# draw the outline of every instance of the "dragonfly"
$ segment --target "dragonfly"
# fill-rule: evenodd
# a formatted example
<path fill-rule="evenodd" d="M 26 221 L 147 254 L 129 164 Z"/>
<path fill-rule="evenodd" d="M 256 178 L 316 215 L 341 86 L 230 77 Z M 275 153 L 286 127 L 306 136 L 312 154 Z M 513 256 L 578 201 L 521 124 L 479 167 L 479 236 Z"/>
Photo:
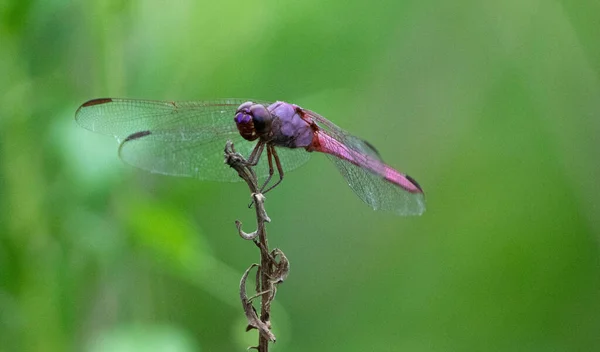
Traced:
<path fill-rule="evenodd" d="M 263 193 L 272 189 L 282 181 L 286 172 L 294 169 L 307 162 L 313 152 L 323 153 L 330 159 L 358 197 L 375 210 L 385 210 L 400 215 L 421 215 L 425 209 L 425 200 L 423 190 L 416 180 L 386 164 L 376 149 L 369 143 L 345 131 L 316 112 L 282 101 L 271 102 L 240 99 L 207 100 L 195 101 L 162 101 L 109 98 L 88 100 L 78 108 L 75 118 L 79 125 L 89 130 L 115 137 L 119 143 L 119 157 L 130 165 L 159 174 L 191 177 L 203 180 L 233 182 L 242 180 L 224 164 L 223 149 L 227 140 L 231 140 L 239 153 L 247 157 L 247 162 L 253 166 L 258 177 L 266 178 L 263 188 Z M 264 189 L 277 169 L 279 179 L 270 188 Z"/>

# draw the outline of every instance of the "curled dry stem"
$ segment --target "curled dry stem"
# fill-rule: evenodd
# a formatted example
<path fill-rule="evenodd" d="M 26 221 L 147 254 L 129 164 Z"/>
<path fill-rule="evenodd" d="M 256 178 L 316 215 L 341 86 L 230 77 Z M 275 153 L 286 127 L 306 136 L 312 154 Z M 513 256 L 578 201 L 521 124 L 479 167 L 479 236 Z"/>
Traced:
<path fill-rule="evenodd" d="M 246 182 L 251 192 L 256 211 L 257 227 L 255 231 L 247 233 L 242 230 L 242 223 L 236 220 L 235 224 L 239 234 L 244 240 L 252 240 L 260 248 L 260 264 L 252 264 L 245 272 L 240 282 L 240 298 L 248 323 L 247 331 L 254 328 L 259 331 L 259 344 L 254 348 L 262 352 L 268 351 L 268 344 L 276 340 L 271 330 L 270 312 L 271 308 L 271 303 L 276 293 L 276 285 L 282 282 L 287 276 L 289 272 L 289 263 L 283 252 L 279 249 L 269 250 L 265 224 L 271 221 L 267 214 L 264 206 L 265 198 L 260 191 L 256 175 L 252 167 L 241 154 L 236 153 L 232 142 L 228 141 L 225 148 L 225 163 L 237 171 L 239 176 Z M 256 294 L 249 298 L 246 292 L 246 281 L 250 270 L 257 266 Z M 260 317 L 252 304 L 252 300 L 261 296 Z"/>
<path fill-rule="evenodd" d="M 270 330 L 270 325 L 260 320 L 256 311 L 251 302 L 252 298 L 248 299 L 246 292 L 246 281 L 248 276 L 251 269 L 259 264 L 252 264 L 244 273 L 241 279 L 240 284 L 240 297 L 245 314 L 248 321 L 248 326 L 247 331 L 253 328 L 258 329 L 260 334 L 265 337 L 270 341 L 275 342 L 276 338 L 275 337 Z"/>

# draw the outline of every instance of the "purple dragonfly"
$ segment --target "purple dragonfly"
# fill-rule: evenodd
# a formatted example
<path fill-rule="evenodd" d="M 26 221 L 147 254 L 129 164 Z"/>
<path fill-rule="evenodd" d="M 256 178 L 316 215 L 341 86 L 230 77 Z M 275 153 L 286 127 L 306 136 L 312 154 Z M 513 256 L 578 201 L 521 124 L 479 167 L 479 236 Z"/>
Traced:
<path fill-rule="evenodd" d="M 119 155 L 127 163 L 152 172 L 169 175 L 194 177 L 202 180 L 237 181 L 242 180 L 223 163 L 223 150 L 226 140 L 233 141 L 238 152 L 247 156 L 249 164 L 256 164 L 255 169 L 257 176 L 266 178 L 265 187 L 273 175 L 276 167 L 280 179 L 263 193 L 273 188 L 283 179 L 284 173 L 301 165 L 307 161 L 311 152 L 325 153 L 338 169 L 355 193 L 373 209 L 391 211 L 400 215 L 421 215 L 425 209 L 424 195 L 420 186 L 413 178 L 396 170 L 384 163 L 376 150 L 371 144 L 348 133 L 315 112 L 284 102 L 256 102 L 236 99 L 178 102 L 102 98 L 87 101 L 76 111 L 76 121 L 83 127 L 92 131 L 114 136 L 120 144 Z M 260 158 L 266 148 L 267 157 Z"/>

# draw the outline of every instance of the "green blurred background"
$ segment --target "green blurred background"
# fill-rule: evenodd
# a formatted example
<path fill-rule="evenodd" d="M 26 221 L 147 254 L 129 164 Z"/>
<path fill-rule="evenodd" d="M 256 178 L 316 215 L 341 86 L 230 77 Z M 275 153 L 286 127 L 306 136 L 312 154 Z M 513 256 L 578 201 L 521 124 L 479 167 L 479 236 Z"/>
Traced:
<path fill-rule="evenodd" d="M 268 197 L 270 244 L 283 249 L 291 262 L 291 275 L 279 289 L 272 317 L 278 341 L 272 349 L 283 351 L 591 351 L 600 349 L 599 161 L 600 133 L 600 2 L 594 1 L 382 1 L 378 2 L 316 1 L 42 1 L 20 0 L 0 3 L 0 351 L 241 351 L 256 341 L 256 332 L 247 333 L 237 289 L 241 273 L 259 257 L 256 247 L 237 236 L 233 221 L 240 218 L 251 231 L 254 211 L 246 209 L 250 197 L 244 183 L 224 184 L 153 175 L 120 163 L 114 139 L 79 128 L 73 119 L 76 108 L 89 98 L 112 97 L 182 100 L 234 97 L 289 101 L 311 109 L 375 144 L 388 162 L 416 178 L 427 192 L 428 209 L 422 217 L 401 217 L 372 211 L 355 196 L 325 156 L 315 155 L 307 165 L 287 175 L 285 182 Z"/>

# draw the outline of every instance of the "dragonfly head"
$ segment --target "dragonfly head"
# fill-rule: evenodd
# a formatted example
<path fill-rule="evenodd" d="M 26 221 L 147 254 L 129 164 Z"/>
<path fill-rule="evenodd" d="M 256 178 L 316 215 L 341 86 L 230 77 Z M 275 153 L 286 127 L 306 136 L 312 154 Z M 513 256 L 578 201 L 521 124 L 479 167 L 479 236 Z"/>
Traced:
<path fill-rule="evenodd" d="M 271 129 L 272 119 L 272 115 L 264 105 L 251 102 L 246 102 L 239 106 L 236 112 L 234 120 L 241 135 L 244 139 L 251 141 L 255 140 L 260 137 L 269 133 Z"/>

